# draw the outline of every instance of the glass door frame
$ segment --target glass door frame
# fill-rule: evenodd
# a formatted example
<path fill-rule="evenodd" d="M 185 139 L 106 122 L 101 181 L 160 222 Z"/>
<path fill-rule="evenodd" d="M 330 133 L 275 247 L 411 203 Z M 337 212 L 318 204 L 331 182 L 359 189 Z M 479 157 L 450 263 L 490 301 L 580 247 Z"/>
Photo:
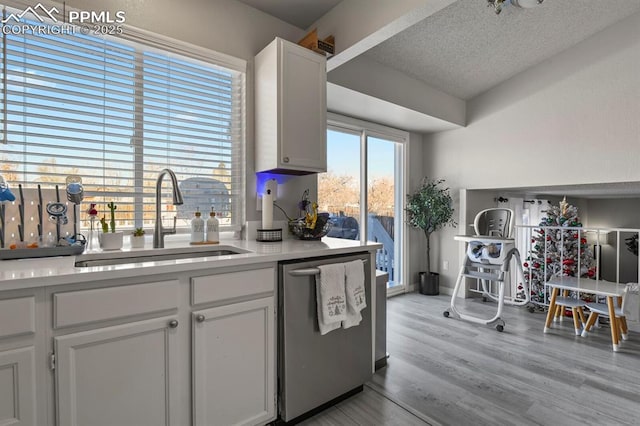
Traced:
<path fill-rule="evenodd" d="M 395 251 L 401 253 L 400 260 L 400 285 L 387 289 L 387 296 L 408 292 L 409 284 L 409 273 L 410 269 L 408 251 L 408 226 L 406 222 L 405 202 L 406 184 L 409 179 L 408 161 L 409 157 L 409 132 L 366 121 L 328 112 L 327 117 L 327 129 L 360 136 L 360 215 L 359 219 L 361 224 L 360 239 L 362 243 L 366 242 L 368 233 L 368 223 L 367 219 L 368 207 L 368 192 L 367 141 L 369 137 L 373 137 L 397 143 L 395 150 L 394 170 L 395 202 L 397 217 L 397 229 L 400 238 L 394 238 Z"/>

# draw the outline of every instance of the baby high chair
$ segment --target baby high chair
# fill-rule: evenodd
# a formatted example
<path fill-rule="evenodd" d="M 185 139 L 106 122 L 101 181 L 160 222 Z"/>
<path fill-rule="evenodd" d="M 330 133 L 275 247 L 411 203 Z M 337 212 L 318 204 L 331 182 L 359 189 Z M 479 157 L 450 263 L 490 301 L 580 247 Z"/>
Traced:
<path fill-rule="evenodd" d="M 476 216 L 474 220 L 474 230 L 476 236 L 492 236 L 504 238 L 511 238 L 514 228 L 514 215 L 512 210 L 507 208 L 491 208 L 480 211 Z M 498 301 L 497 295 L 491 292 L 490 280 L 481 279 L 483 294 L 482 292 L 483 301 L 491 300 Z"/>
<path fill-rule="evenodd" d="M 470 236 L 456 236 L 455 239 L 467 243 L 466 257 L 457 279 L 452 296 L 450 308 L 443 312 L 445 317 L 453 316 L 473 322 L 487 325 L 495 324 L 497 331 L 503 331 L 505 323 L 500 317 L 505 303 L 515 305 L 524 305 L 529 303 L 530 295 L 523 271 L 519 253 L 515 246 L 515 240 L 510 238 L 513 228 L 513 212 L 509 209 L 497 208 L 484 210 L 477 214 L 474 223 L 476 235 Z M 463 282 L 465 277 L 478 279 L 482 282 L 483 290 L 483 297 L 488 297 L 498 302 L 497 312 L 494 317 L 487 319 L 480 318 L 462 313 L 455 306 L 458 292 Z M 505 281 L 509 280 L 508 275 L 511 259 L 515 259 L 515 263 L 522 279 L 522 289 L 518 289 L 517 282 L 512 284 L 509 300 L 505 301 Z M 497 285 L 497 294 L 490 293 L 491 281 Z"/>
<path fill-rule="evenodd" d="M 514 227 L 514 215 L 512 209 L 502 208 L 491 208 L 480 211 L 476 216 L 474 222 L 475 235 L 490 236 L 494 236 L 506 238 L 511 238 Z"/>

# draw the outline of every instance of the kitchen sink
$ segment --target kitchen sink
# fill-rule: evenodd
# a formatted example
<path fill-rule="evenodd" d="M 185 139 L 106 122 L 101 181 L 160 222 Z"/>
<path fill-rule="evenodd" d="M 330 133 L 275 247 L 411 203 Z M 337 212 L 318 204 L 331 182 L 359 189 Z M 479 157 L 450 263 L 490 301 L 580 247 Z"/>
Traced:
<path fill-rule="evenodd" d="M 131 252 L 105 253 L 93 254 L 78 256 L 74 266 L 78 267 L 86 267 L 115 265 L 135 263 L 154 262 L 168 260 L 189 259 L 207 257 L 216 257 L 248 253 L 250 251 L 229 246 L 219 246 L 203 250 L 197 250 L 193 248 L 177 249 L 159 249 Z"/>

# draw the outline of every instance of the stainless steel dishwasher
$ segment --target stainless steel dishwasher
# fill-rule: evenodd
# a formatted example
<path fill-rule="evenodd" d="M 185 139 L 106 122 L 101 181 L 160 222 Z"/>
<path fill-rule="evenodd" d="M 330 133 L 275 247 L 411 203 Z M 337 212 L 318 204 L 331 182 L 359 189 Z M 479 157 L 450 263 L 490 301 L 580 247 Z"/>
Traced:
<path fill-rule="evenodd" d="M 372 356 L 371 273 L 369 252 L 360 254 L 311 259 L 304 261 L 280 262 L 279 267 L 279 357 L 278 361 L 279 407 L 280 421 L 288 422 L 301 420 L 318 409 L 325 408 L 340 397 L 362 390 L 362 385 L 372 377 Z M 315 279 L 319 265 L 352 261 L 358 259 L 365 261 L 365 284 L 367 307 L 361 312 L 363 319 L 359 325 L 348 329 L 336 329 L 324 335 L 320 334 L 317 317 Z"/>

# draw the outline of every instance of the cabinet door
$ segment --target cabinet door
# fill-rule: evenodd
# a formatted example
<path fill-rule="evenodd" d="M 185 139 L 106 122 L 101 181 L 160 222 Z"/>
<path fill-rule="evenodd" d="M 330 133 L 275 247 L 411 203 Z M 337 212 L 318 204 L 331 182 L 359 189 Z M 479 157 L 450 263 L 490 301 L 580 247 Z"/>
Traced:
<path fill-rule="evenodd" d="M 58 424 L 68 426 L 103 426 L 124 425 L 149 426 L 172 425 L 178 392 L 175 388 L 176 381 L 177 333 L 179 329 L 177 321 L 174 317 L 166 317 L 55 337 L 57 402 L 58 412 Z"/>
<path fill-rule="evenodd" d="M 36 411 L 35 354 L 34 346 L 0 352 L 0 426 L 18 426 L 36 425 Z"/>
<path fill-rule="evenodd" d="M 195 426 L 235 425 L 252 425 L 263 424 L 273 419 L 275 415 L 275 341 L 274 328 L 275 324 L 274 301 L 273 297 L 260 299 L 194 312 L 193 345 L 194 422 Z"/>
<path fill-rule="evenodd" d="M 281 158 L 282 167 L 317 172 L 326 172 L 326 59 L 322 56 L 309 50 L 290 43 L 284 43 L 282 54 L 282 72 L 279 77 L 281 88 Z"/>

